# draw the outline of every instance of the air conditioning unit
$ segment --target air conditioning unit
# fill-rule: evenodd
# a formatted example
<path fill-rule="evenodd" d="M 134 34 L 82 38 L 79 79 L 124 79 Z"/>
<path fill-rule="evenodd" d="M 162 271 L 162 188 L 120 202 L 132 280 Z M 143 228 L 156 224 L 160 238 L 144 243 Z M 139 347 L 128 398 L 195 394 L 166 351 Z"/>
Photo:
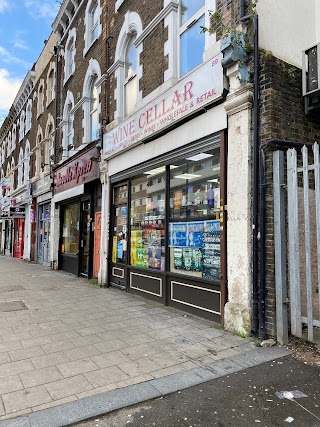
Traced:
<path fill-rule="evenodd" d="M 303 51 L 302 58 L 302 91 L 305 98 L 305 114 L 319 113 L 320 109 L 320 43 L 316 45 Z"/>

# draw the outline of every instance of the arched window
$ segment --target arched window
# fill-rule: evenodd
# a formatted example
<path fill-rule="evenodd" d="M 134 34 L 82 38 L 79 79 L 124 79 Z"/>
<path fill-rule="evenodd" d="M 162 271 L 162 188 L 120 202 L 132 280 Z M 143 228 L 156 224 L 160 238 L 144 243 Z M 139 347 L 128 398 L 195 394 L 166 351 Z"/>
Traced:
<path fill-rule="evenodd" d="M 54 100 L 54 70 L 51 70 L 50 75 L 49 73 L 48 84 L 48 97 L 49 103 Z"/>
<path fill-rule="evenodd" d="M 43 84 L 40 84 L 39 90 L 38 93 L 38 116 L 42 114 L 44 110 L 44 88 Z"/>
<path fill-rule="evenodd" d="M 68 90 L 67 95 L 65 102 L 63 113 L 63 138 L 62 142 L 63 154 L 62 156 L 65 158 L 70 156 L 74 147 L 74 128 L 73 124 L 74 120 L 74 113 L 72 113 L 74 106 L 74 99 L 72 93 Z"/>
<path fill-rule="evenodd" d="M 24 163 L 23 161 L 24 159 L 22 147 L 20 150 L 18 162 L 18 188 L 22 186 L 23 184 L 23 177 L 24 173 L 23 171 L 24 167 Z"/>
<path fill-rule="evenodd" d="M 101 33 L 101 25 L 100 21 L 101 11 L 100 0 L 88 0 L 85 13 L 85 31 L 84 36 L 85 46 L 83 52 L 84 57 L 88 50 L 91 46 L 99 37 Z"/>
<path fill-rule="evenodd" d="M 99 101 L 98 97 L 99 97 L 97 88 L 96 86 L 97 78 L 92 79 L 90 94 L 90 119 L 91 139 L 92 141 L 97 139 L 99 135 L 98 136 L 99 128 L 99 122 L 98 105 Z"/>
<path fill-rule="evenodd" d="M 142 77 L 142 65 L 138 62 L 143 49 L 143 45 L 141 41 L 137 46 L 137 42 L 143 30 L 141 18 L 136 12 L 127 12 L 125 16 L 125 21 L 122 26 L 118 39 L 116 48 L 114 65 L 109 68 L 108 73 L 110 74 L 114 72 L 117 85 L 115 92 L 115 97 L 117 109 L 114 114 L 114 118 L 120 120 L 133 113 L 136 105 L 142 98 L 142 93 L 139 89 L 139 82 Z"/>
<path fill-rule="evenodd" d="M 137 34 L 133 34 L 129 40 L 128 45 L 126 51 L 125 62 L 125 66 L 124 94 L 125 102 L 124 100 L 125 110 L 125 116 L 130 115 L 134 110 L 137 99 L 137 52 L 134 43 Z"/>
<path fill-rule="evenodd" d="M 28 140 L 27 139 L 26 143 L 24 155 L 24 184 L 26 184 L 29 182 L 30 176 L 29 178 L 30 170 L 30 145 Z"/>
<path fill-rule="evenodd" d="M 19 133 L 19 141 L 23 141 L 22 140 L 25 134 L 25 113 L 23 110 L 20 115 Z"/>
<path fill-rule="evenodd" d="M 26 115 L 26 132 L 27 132 L 31 129 L 32 117 L 32 101 L 33 100 L 29 99 L 27 104 Z"/>
<path fill-rule="evenodd" d="M 64 56 L 65 60 L 64 73 L 64 83 L 74 74 L 75 70 L 75 55 L 76 51 L 75 47 L 76 35 L 76 30 L 74 27 L 73 29 L 69 31 L 68 38 L 66 42 L 66 48 Z"/>
<path fill-rule="evenodd" d="M 101 76 L 101 71 L 99 63 L 94 59 L 90 59 L 89 64 L 85 78 L 84 82 L 83 93 L 83 98 L 86 100 L 83 104 L 83 124 L 84 134 L 83 143 L 88 143 L 95 140 L 99 139 L 99 119 L 101 111 L 101 104 L 100 100 L 101 86 L 100 88 L 99 83 Z"/>

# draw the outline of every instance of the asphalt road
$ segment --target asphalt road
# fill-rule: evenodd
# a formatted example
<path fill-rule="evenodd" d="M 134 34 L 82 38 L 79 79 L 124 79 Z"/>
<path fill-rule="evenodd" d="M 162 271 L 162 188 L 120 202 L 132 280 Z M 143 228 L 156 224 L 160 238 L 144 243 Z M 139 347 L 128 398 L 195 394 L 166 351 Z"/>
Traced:
<path fill-rule="evenodd" d="M 249 427 L 253 426 L 274 427 L 282 426 L 307 427 L 320 427 L 320 368 L 310 366 L 295 360 L 290 356 L 217 379 L 149 402 L 120 410 L 110 414 L 87 421 L 76 424 L 77 427 L 195 427 L 209 427 L 213 426 L 224 427 Z M 290 392 L 281 399 L 277 392 Z M 306 397 L 291 397 L 301 395 L 302 392 Z"/>

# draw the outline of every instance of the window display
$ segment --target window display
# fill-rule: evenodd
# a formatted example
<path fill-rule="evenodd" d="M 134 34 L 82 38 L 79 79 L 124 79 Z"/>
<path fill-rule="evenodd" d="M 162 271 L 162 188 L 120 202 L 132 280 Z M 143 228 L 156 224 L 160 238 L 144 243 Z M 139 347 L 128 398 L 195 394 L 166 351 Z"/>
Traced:
<path fill-rule="evenodd" d="M 165 261 L 165 247 L 164 243 L 165 217 L 165 167 L 161 167 L 146 172 L 141 176 L 132 180 L 131 217 L 131 233 L 130 264 L 133 266 L 164 271 Z"/>
<path fill-rule="evenodd" d="M 79 206 L 76 202 L 75 204 L 65 205 L 63 212 L 63 221 L 62 238 L 61 253 L 74 255 L 78 255 L 79 245 Z"/>
<path fill-rule="evenodd" d="M 216 281 L 220 280 L 220 187 L 219 180 L 220 166 L 219 149 L 211 150 L 187 158 L 170 166 L 170 211 L 169 234 L 170 262 L 170 271 Z"/>
<path fill-rule="evenodd" d="M 123 185 L 114 189 L 113 195 L 115 207 L 114 222 L 113 230 L 112 251 L 112 263 L 120 262 L 122 263 L 126 261 L 127 247 L 127 216 L 128 189 L 127 185 Z"/>
<path fill-rule="evenodd" d="M 157 271 L 165 271 L 165 249 L 169 251 L 168 266 L 169 272 L 183 274 L 196 278 L 220 281 L 220 146 L 212 150 L 208 150 L 174 161 L 169 165 L 160 166 L 146 171 L 137 177 L 129 179 L 129 191 L 132 195 L 128 206 L 128 188 L 126 184 L 114 188 L 113 192 L 114 208 L 112 251 L 112 263 L 127 262 L 132 266 Z M 126 258 L 128 236 L 130 240 L 129 259 Z M 166 176 L 170 177 L 169 186 L 169 192 L 166 193 Z M 168 236 L 165 235 L 166 219 L 168 222 Z M 166 218 L 166 200 L 169 205 L 167 210 L 170 217 Z M 130 237 L 127 231 L 127 224 L 130 229 Z"/>

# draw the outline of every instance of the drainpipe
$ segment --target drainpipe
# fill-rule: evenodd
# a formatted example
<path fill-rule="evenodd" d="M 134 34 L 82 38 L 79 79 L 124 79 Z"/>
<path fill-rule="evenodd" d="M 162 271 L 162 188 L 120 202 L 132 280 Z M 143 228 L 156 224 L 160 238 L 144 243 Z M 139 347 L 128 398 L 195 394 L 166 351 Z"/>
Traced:
<path fill-rule="evenodd" d="M 253 116 L 253 214 L 252 227 L 253 231 L 252 252 L 253 258 L 252 281 L 252 334 L 257 335 L 259 328 L 259 286 L 258 282 L 259 262 L 259 251 L 258 253 L 259 235 L 258 231 L 259 225 L 259 65 L 260 67 L 259 58 L 258 20 L 257 14 L 255 14 L 253 22 L 254 28 L 254 93 Z M 264 319 L 261 316 L 260 321 L 264 323 Z"/>

